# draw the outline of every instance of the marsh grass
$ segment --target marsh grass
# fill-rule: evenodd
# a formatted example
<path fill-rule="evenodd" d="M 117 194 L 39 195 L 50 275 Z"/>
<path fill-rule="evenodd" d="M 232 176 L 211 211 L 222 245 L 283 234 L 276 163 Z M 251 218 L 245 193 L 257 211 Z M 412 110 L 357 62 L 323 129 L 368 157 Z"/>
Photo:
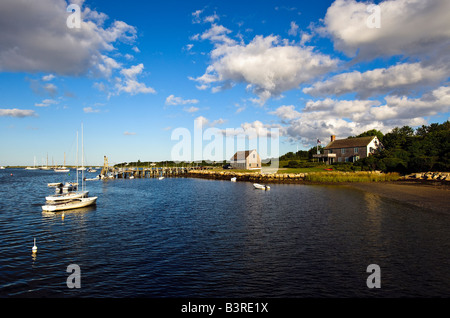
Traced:
<path fill-rule="evenodd" d="M 308 173 L 305 177 L 305 181 L 318 182 L 374 182 L 397 181 L 400 176 L 398 173 L 387 173 L 359 172 L 318 172 L 314 173 Z"/>

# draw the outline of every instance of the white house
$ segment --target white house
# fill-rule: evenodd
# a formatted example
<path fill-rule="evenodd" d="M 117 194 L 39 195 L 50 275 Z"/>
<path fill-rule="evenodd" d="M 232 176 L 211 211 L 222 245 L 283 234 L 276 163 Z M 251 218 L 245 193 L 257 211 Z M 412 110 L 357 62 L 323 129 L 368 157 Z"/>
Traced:
<path fill-rule="evenodd" d="M 331 141 L 324 149 L 324 154 L 315 155 L 312 157 L 318 158 L 322 158 L 329 164 L 337 162 L 355 162 L 360 159 L 367 157 L 372 154 L 378 151 L 383 149 L 383 146 L 376 136 L 370 136 L 364 137 L 343 139 L 337 140 L 333 134 L 331 137 Z"/>
<path fill-rule="evenodd" d="M 248 169 L 246 170 L 255 169 L 261 169 L 261 159 L 259 155 L 255 149 L 254 150 L 240 151 L 236 152 L 232 158 L 231 156 L 230 163 L 233 168 L 240 169 Z"/>

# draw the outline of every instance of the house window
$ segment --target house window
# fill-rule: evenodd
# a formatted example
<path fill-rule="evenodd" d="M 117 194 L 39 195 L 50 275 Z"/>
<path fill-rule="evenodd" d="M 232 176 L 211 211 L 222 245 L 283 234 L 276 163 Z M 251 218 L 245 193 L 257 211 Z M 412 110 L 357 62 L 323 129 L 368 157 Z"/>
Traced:
<path fill-rule="evenodd" d="M 345 154 L 346 150 L 347 149 L 343 148 L 341 150 L 341 154 Z"/>
<path fill-rule="evenodd" d="M 354 152 L 355 154 L 359 152 L 359 148 L 355 147 L 354 150 Z"/>
<path fill-rule="evenodd" d="M 338 157 L 338 162 L 342 162 L 342 157 Z"/>
<path fill-rule="evenodd" d="M 253 158 L 256 158 L 255 154 L 253 154 Z"/>
<path fill-rule="evenodd" d="M 329 154 L 333 153 L 333 150 L 332 149 L 329 149 L 328 153 L 331 153 Z"/>
<path fill-rule="evenodd" d="M 345 159 L 345 162 L 349 162 L 349 158 L 347 156 Z"/>

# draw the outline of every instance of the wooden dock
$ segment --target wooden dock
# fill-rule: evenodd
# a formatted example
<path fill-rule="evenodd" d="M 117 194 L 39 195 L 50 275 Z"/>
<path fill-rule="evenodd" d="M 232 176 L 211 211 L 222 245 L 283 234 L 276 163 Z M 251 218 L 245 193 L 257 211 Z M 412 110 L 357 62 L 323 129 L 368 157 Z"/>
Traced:
<path fill-rule="evenodd" d="M 145 168 L 139 167 L 110 167 L 108 163 L 108 159 L 105 155 L 104 160 L 104 165 L 100 174 L 100 179 L 123 179 L 146 178 L 175 177 L 188 177 L 191 171 L 197 171 L 205 168 L 200 167 L 149 167 Z"/>
<path fill-rule="evenodd" d="M 191 168 L 179 167 L 155 167 L 151 168 L 110 168 L 107 170 L 102 170 L 101 179 L 122 179 L 145 178 L 173 177 L 178 177 L 187 176 Z"/>

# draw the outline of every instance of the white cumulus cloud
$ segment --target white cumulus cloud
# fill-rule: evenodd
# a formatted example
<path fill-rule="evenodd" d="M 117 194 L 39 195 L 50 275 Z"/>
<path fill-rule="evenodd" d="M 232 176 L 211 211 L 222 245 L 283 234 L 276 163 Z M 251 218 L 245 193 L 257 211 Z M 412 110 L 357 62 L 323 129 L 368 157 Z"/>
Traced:
<path fill-rule="evenodd" d="M 196 99 L 184 99 L 180 97 L 177 97 L 172 94 L 167 97 L 165 103 L 167 105 L 181 105 L 192 104 L 196 104 L 200 101 Z"/>
<path fill-rule="evenodd" d="M 213 85 L 220 85 L 213 87 L 214 91 L 233 86 L 236 82 L 246 84 L 258 97 L 258 101 L 262 106 L 270 97 L 279 97 L 283 92 L 297 88 L 302 84 L 310 81 L 336 68 L 338 61 L 327 55 L 315 52 L 309 47 L 298 46 L 287 43 L 276 36 L 256 36 L 249 44 L 237 44 L 231 41 L 223 41 L 222 37 L 227 37 L 223 32 L 219 33 L 222 41 L 216 43 L 216 47 L 211 53 L 212 62 L 207 68 L 205 73 L 201 77 L 191 78 L 201 84 L 199 88 L 204 89 Z"/>

